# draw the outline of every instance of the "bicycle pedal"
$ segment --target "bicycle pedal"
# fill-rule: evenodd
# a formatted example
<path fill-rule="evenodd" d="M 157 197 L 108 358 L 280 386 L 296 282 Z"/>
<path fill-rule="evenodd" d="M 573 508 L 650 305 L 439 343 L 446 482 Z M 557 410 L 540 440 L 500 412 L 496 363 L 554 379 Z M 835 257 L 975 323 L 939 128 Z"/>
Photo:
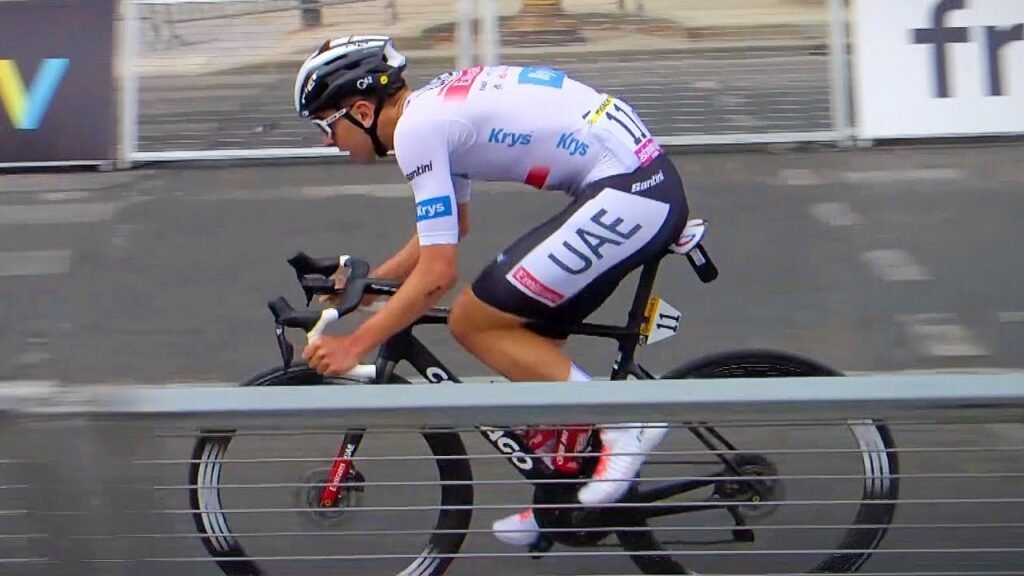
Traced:
<path fill-rule="evenodd" d="M 545 553 L 547 553 L 554 546 L 554 541 L 548 537 L 542 534 L 530 547 L 529 550 L 532 559 L 541 559 Z"/>

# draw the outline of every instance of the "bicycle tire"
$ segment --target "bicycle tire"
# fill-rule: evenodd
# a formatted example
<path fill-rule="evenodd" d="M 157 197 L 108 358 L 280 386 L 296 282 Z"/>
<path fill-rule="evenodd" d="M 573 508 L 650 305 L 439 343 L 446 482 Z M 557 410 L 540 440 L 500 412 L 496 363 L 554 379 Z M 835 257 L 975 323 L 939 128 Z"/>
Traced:
<path fill-rule="evenodd" d="M 898 463 L 893 436 L 887 426 L 865 419 L 849 426 L 863 454 L 865 478 L 861 502 L 851 526 L 846 532 L 837 547 L 806 573 L 849 573 L 858 571 L 882 542 L 893 519 L 899 492 Z M 787 352 L 763 349 L 729 351 L 704 356 L 666 372 L 659 379 L 788 377 L 815 376 L 844 376 L 841 372 L 814 360 Z M 617 532 L 617 537 L 635 565 L 647 574 L 696 574 L 669 556 L 651 530 Z M 647 523 L 640 519 L 639 526 L 650 528 Z"/>
<path fill-rule="evenodd" d="M 435 458 L 441 487 L 439 514 L 429 541 L 425 548 L 400 574 L 418 576 L 439 576 L 445 573 L 464 543 L 471 522 L 474 497 L 471 466 L 466 449 L 459 434 L 451 431 L 431 431 L 421 433 Z M 272 576 L 257 563 L 250 559 L 236 536 L 231 533 L 227 517 L 222 510 L 219 486 L 221 467 L 220 460 L 224 457 L 235 431 L 224 429 L 201 430 L 194 444 L 188 472 L 190 505 L 195 526 L 200 535 L 203 546 L 226 576 Z M 240 386 L 353 385 L 368 385 L 362 381 L 343 378 L 324 377 L 305 365 L 298 364 L 286 369 L 276 368 L 265 371 L 243 382 Z M 394 382 L 409 383 L 406 379 L 395 374 Z"/>

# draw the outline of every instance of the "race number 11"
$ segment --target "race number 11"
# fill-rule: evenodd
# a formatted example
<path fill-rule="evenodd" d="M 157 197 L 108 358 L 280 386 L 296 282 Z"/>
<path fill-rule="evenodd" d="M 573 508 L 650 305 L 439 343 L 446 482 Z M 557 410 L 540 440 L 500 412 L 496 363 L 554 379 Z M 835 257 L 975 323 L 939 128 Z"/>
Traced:
<path fill-rule="evenodd" d="M 627 118 L 639 134 L 635 133 L 629 126 L 617 116 L 612 114 L 611 112 L 606 112 L 606 116 L 621 126 L 633 139 L 635 145 L 639 145 L 648 137 L 638 124 L 628 112 L 619 106 L 617 102 L 613 104 L 614 109 Z"/>

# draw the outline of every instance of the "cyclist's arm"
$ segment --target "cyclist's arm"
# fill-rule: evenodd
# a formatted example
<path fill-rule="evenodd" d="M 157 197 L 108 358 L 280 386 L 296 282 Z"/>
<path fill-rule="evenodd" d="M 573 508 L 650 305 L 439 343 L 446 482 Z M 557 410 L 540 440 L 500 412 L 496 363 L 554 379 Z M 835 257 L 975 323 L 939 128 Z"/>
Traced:
<path fill-rule="evenodd" d="M 401 281 L 406 280 L 418 262 L 420 245 L 418 233 L 414 233 L 410 239 L 397 253 L 373 270 L 370 275 L 372 278 Z M 461 201 L 457 204 L 458 208 L 459 239 L 464 238 L 469 232 L 469 212 L 468 201 Z M 458 188 L 458 180 L 456 180 L 456 188 Z M 468 187 L 468 179 L 465 183 Z"/>
<path fill-rule="evenodd" d="M 449 158 L 448 121 L 440 118 L 430 118 L 399 125 L 395 135 L 395 150 L 399 165 L 414 190 L 417 237 L 407 245 L 410 255 L 416 250 L 415 262 L 401 287 L 380 310 L 360 326 L 353 334 L 353 343 L 361 353 L 367 352 L 406 327 L 438 303 L 457 281 L 457 246 L 467 217 L 461 215 L 468 199 L 468 186 L 457 186 L 451 173 Z M 407 266 L 412 259 L 400 263 Z"/>

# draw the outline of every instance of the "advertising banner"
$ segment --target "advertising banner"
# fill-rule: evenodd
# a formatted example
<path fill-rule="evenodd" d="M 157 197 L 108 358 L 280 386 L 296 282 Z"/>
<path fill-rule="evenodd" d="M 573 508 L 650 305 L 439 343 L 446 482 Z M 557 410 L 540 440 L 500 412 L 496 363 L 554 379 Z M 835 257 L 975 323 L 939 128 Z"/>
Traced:
<path fill-rule="evenodd" d="M 856 123 L 859 136 L 866 138 L 1007 134 L 1024 133 L 1024 0 L 852 0 L 852 61 Z"/>
<path fill-rule="evenodd" d="M 114 72 L 113 67 L 114 0 L 33 0 L 28 1 L 0 2 L 0 163 L 101 161 L 114 159 L 116 141 Z"/>

